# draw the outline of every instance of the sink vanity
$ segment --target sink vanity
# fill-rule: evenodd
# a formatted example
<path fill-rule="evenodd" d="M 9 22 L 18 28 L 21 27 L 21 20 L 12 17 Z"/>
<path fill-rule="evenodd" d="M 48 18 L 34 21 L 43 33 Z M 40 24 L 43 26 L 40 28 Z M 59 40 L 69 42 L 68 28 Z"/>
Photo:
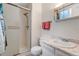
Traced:
<path fill-rule="evenodd" d="M 77 46 L 78 45 L 65 39 L 59 39 L 57 40 L 53 40 L 54 43 L 58 46 L 62 48 L 73 48 Z M 49 42 L 52 43 L 52 42 L 53 41 Z"/>
<path fill-rule="evenodd" d="M 44 40 L 40 40 L 41 45 L 42 49 L 42 55 L 45 56 L 79 56 L 79 48 L 78 44 L 67 40 L 57 39 L 46 39 Z"/>

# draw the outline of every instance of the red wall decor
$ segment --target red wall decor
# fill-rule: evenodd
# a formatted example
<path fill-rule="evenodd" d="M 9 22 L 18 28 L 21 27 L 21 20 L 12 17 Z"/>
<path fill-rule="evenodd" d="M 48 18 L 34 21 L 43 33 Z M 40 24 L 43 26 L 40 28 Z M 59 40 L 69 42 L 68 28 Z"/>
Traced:
<path fill-rule="evenodd" d="M 49 21 L 45 21 L 47 22 L 43 22 L 42 25 L 42 29 L 46 30 L 50 30 L 51 22 Z"/>

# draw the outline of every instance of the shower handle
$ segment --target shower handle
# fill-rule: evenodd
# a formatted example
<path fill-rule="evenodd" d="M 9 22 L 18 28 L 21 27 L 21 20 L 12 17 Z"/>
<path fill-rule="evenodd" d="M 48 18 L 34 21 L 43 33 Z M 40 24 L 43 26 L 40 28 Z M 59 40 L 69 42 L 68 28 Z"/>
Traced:
<path fill-rule="evenodd" d="M 28 25 L 24 27 L 28 28 L 26 29 L 29 29 L 29 25 Z"/>
<path fill-rule="evenodd" d="M 28 22 L 28 18 L 27 14 L 29 13 L 25 13 L 24 15 L 26 16 L 27 21 L 27 25 L 25 26 L 27 29 L 28 31 L 29 27 L 29 23 L 28 25 L 29 20 Z"/>

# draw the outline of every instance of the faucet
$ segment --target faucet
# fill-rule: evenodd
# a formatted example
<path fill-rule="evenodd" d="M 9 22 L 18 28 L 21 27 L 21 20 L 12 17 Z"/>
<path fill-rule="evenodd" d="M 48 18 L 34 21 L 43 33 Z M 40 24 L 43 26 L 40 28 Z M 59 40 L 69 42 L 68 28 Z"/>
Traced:
<path fill-rule="evenodd" d="M 67 42 L 68 42 L 70 41 L 66 39 L 62 39 L 62 41 Z"/>
<path fill-rule="evenodd" d="M 65 38 L 59 37 L 60 39 L 61 40 L 65 42 L 71 42 L 69 40 Z"/>

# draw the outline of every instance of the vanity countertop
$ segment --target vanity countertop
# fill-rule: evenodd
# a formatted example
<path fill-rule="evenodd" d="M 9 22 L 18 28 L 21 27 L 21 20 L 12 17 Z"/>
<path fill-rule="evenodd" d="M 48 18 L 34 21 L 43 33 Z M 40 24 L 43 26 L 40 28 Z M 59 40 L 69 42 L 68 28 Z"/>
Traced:
<path fill-rule="evenodd" d="M 74 43 L 76 44 L 76 46 L 71 48 L 61 47 L 57 45 L 58 44 L 53 41 L 50 41 L 53 39 L 49 40 L 51 39 L 48 40 L 48 39 L 44 40 L 41 40 L 41 41 L 50 46 L 61 50 L 70 54 L 74 56 L 79 56 L 79 44 Z"/>

